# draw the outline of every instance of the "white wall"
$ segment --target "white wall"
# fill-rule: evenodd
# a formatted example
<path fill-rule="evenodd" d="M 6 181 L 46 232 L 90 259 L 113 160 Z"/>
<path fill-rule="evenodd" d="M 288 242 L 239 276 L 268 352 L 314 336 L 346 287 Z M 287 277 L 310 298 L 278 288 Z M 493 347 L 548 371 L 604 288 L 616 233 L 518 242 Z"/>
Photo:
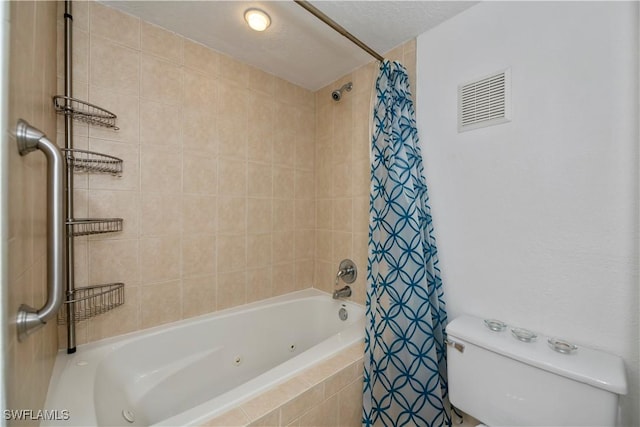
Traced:
<path fill-rule="evenodd" d="M 466 313 L 490 317 L 621 355 L 625 360 L 632 393 L 623 400 L 623 420 L 626 425 L 640 425 L 638 382 L 638 22 L 638 3 L 574 2 L 558 3 L 482 2 L 418 38 L 417 115 L 450 318 Z M 463 133 L 457 133 L 457 85 L 508 67 L 512 69 L 513 122 Z"/>

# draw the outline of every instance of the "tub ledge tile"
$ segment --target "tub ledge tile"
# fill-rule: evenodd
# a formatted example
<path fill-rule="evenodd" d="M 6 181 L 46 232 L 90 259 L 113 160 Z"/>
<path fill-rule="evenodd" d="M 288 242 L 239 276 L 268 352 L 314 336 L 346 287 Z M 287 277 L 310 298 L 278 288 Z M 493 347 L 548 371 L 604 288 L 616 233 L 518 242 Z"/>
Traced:
<path fill-rule="evenodd" d="M 204 423 L 201 427 L 229 427 L 246 426 L 249 424 L 250 420 L 241 408 L 236 407 Z"/>

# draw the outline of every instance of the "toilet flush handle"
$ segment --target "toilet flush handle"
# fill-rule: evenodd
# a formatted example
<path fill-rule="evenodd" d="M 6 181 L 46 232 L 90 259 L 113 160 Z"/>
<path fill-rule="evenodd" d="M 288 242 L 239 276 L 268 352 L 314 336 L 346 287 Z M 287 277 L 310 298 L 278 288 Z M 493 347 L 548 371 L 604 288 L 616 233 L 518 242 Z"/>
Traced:
<path fill-rule="evenodd" d="M 463 353 L 465 348 L 464 344 L 462 344 L 448 338 L 445 341 L 446 344 L 454 348 L 460 352 Z"/>

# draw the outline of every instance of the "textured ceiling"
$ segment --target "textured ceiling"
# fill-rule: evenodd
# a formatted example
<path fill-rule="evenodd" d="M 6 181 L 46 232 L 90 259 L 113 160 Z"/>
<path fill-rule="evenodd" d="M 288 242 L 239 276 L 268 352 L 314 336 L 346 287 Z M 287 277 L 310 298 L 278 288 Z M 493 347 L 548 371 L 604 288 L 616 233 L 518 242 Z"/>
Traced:
<path fill-rule="evenodd" d="M 292 1 L 103 1 L 103 3 L 175 32 L 291 82 L 311 90 L 318 89 L 373 59 L 367 54 L 303 9 Z M 378 52 L 383 53 L 421 34 L 475 4 L 477 2 L 439 1 L 314 1 L 314 5 L 372 48 Z M 271 17 L 273 25 L 262 34 L 249 30 L 244 21 L 243 14 L 248 7 L 255 7 L 265 10 Z"/>

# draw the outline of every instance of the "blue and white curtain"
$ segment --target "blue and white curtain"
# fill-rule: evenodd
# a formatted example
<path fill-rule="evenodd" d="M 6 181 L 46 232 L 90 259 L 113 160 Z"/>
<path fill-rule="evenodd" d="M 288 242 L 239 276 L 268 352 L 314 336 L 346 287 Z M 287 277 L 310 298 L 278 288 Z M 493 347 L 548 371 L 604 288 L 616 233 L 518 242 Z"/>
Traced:
<path fill-rule="evenodd" d="M 415 120 L 415 114 L 406 69 L 398 62 L 384 61 L 376 85 L 377 96 L 374 114 L 374 130 L 372 139 L 369 244 L 366 311 L 367 320 L 365 340 L 363 418 L 363 426 L 451 426 L 446 379 L 446 351 L 444 341 L 444 329 L 447 320 L 432 223 Z"/>

